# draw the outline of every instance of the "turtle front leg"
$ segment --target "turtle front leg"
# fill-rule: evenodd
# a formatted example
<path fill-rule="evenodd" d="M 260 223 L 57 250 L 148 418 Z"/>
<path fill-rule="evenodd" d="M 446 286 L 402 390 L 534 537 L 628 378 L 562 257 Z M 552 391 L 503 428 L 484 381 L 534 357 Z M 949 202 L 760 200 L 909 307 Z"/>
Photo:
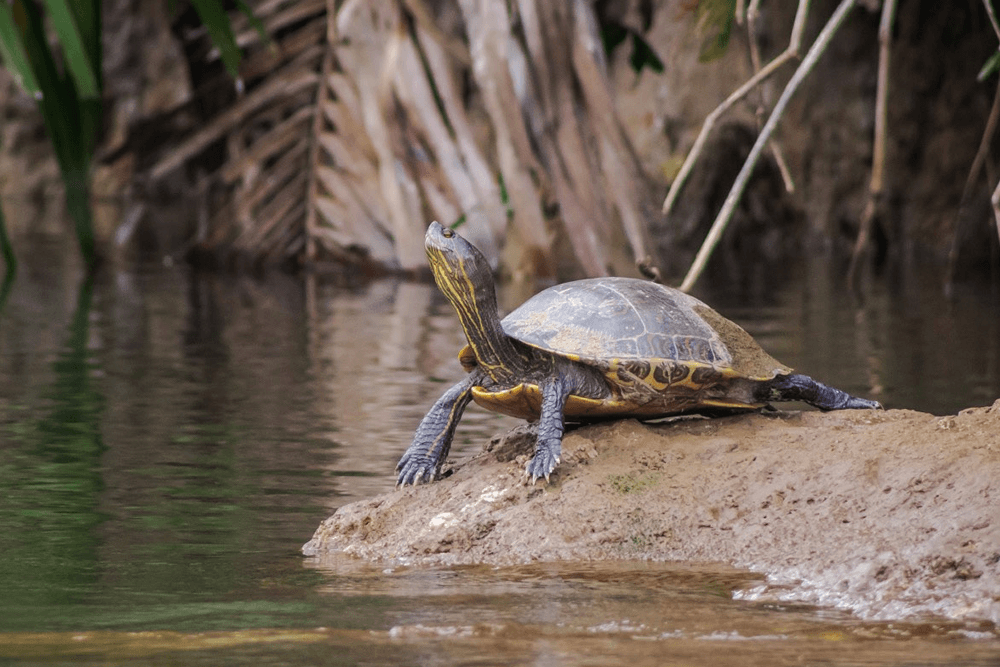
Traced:
<path fill-rule="evenodd" d="M 418 426 L 411 444 L 397 464 L 397 486 L 433 481 L 437 477 L 450 449 L 455 429 L 472 396 L 471 389 L 480 381 L 481 373 L 473 373 L 460 382 L 451 387 L 432 407 Z"/>
<path fill-rule="evenodd" d="M 764 400 L 793 401 L 797 400 L 808 403 L 822 410 L 859 409 L 883 409 L 879 402 L 853 396 L 843 391 L 819 382 L 807 376 L 799 374 L 774 377 L 768 384 L 769 395 Z"/>
<path fill-rule="evenodd" d="M 526 470 L 529 480 L 532 484 L 539 478 L 543 477 L 548 481 L 551 473 L 560 461 L 561 443 L 564 430 L 564 407 L 571 390 L 569 383 L 562 377 L 558 375 L 540 385 L 543 399 L 538 424 L 538 436 L 534 455 L 527 465 Z"/>

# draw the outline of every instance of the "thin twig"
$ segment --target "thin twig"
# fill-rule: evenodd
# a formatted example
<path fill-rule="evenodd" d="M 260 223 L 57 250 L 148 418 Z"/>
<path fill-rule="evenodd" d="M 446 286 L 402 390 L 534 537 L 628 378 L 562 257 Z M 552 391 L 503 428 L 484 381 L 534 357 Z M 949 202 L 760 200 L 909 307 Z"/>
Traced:
<path fill-rule="evenodd" d="M 788 61 L 798 58 L 799 50 L 809 4 L 809 0 L 800 0 L 788 46 L 785 51 L 770 62 L 735 91 L 706 117 L 701 130 L 671 186 L 662 208 L 662 213 L 668 216 L 675 203 L 681 190 L 703 149 L 709 135 L 719 117 L 754 88 L 769 77 Z"/>
<path fill-rule="evenodd" d="M 991 203 L 993 207 L 997 226 L 998 239 L 1000 239 L 1000 184 L 999 182 L 991 198 Z M 1000 42 L 1000 23 L 997 18 L 995 11 L 990 0 L 982 0 L 998 39 Z"/>
<path fill-rule="evenodd" d="M 995 11 L 990 0 L 983 0 L 983 4 L 985 8 L 998 39 L 1000 42 L 1000 23 L 997 18 Z"/>
<path fill-rule="evenodd" d="M 789 168 L 779 144 L 775 140 L 771 140 L 770 146 L 773 158 L 781 176 L 786 192 L 791 193 L 795 192 L 796 187 Z"/>
<path fill-rule="evenodd" d="M 854 5 L 856 0 L 842 0 L 837 8 L 820 33 L 784 89 L 771 114 L 750 152 L 706 238 L 680 288 L 684 292 L 689 291 L 699 277 L 730 219 L 741 197 L 758 159 L 782 115 L 790 99 L 805 77 L 809 74 Z"/>
<path fill-rule="evenodd" d="M 878 35 L 880 49 L 876 97 L 873 158 L 868 200 L 859 225 L 859 230 L 847 275 L 848 285 L 853 286 L 861 257 L 867 247 L 873 221 L 880 214 L 884 189 L 884 171 L 887 135 L 886 129 L 892 34 L 891 29 L 895 14 L 896 0 L 886 0 L 883 5 Z"/>
<path fill-rule="evenodd" d="M 749 50 L 752 67 L 755 74 L 761 69 L 760 43 L 757 37 L 757 22 L 760 0 L 751 0 L 747 13 Z M 776 139 L 772 139 L 769 146 L 773 158 L 779 170 L 786 192 L 794 192 L 795 188 L 794 182 L 780 146 Z M 787 50 L 794 49 L 795 57 L 797 57 L 808 8 L 808 1 L 800 0 Z M 766 110 L 764 106 L 764 95 L 761 89 L 758 96 L 758 104 L 755 113 L 757 120 L 757 131 L 759 132 Z"/>
<path fill-rule="evenodd" d="M 751 0 L 746 12 L 748 30 L 750 58 L 754 73 L 760 72 L 761 67 L 760 47 L 757 37 L 757 19 L 759 15 L 759 8 L 760 0 Z M 795 33 L 795 21 L 793 25 L 792 35 L 789 40 L 790 44 L 789 49 L 796 38 Z M 807 5 L 807 2 L 801 1 L 797 13 L 802 10 L 803 5 Z M 798 37 L 801 38 L 801 27 Z"/>
<path fill-rule="evenodd" d="M 990 113 L 985 126 L 979 147 L 969 171 L 962 193 L 953 226 L 953 234 L 952 243 L 949 251 L 945 279 L 946 292 L 954 279 L 959 255 L 963 215 L 975 181 L 978 179 L 988 155 L 1000 117 L 1000 78 L 998 78 L 997 87 Z M 1000 231 L 1000 218 L 998 218 L 998 231 Z"/>
<path fill-rule="evenodd" d="M 1000 240 L 1000 184 L 999 182 L 991 197 L 991 202 L 995 215 L 998 238 Z"/>

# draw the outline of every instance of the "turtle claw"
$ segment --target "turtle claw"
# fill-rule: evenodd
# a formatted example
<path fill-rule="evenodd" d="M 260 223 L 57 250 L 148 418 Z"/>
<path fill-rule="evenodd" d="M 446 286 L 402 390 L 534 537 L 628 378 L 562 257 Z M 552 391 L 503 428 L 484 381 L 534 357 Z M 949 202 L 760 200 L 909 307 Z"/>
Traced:
<path fill-rule="evenodd" d="M 539 478 L 544 478 L 547 484 L 550 483 L 550 477 L 552 472 L 559 463 L 560 460 L 558 456 L 552 456 L 550 451 L 543 450 L 536 453 L 526 466 L 526 474 L 528 482 L 533 486 Z"/>
<path fill-rule="evenodd" d="M 397 477 L 396 488 L 404 487 L 408 485 L 415 486 L 421 482 L 430 483 L 434 478 L 434 465 L 429 465 L 427 461 L 414 461 L 408 460 L 405 456 L 396 467 Z"/>

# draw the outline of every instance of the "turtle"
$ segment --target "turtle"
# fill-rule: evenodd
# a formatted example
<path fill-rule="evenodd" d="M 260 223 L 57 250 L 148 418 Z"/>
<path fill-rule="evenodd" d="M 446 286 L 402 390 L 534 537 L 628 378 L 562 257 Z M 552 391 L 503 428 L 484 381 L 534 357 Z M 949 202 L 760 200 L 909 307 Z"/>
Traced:
<path fill-rule="evenodd" d="M 539 292 L 501 320 L 491 266 L 477 248 L 452 229 L 432 221 L 425 235 L 425 248 L 436 284 L 456 310 L 468 342 L 458 356 L 468 374 L 439 398 L 417 427 L 413 440 L 397 465 L 397 486 L 438 479 L 459 420 L 471 400 L 492 411 L 537 422 L 537 443 L 525 472 L 530 482 L 549 477 L 559 463 L 566 418 L 582 422 L 628 417 L 650 419 L 705 410 L 727 412 L 760 409 L 772 401 L 803 401 L 822 410 L 882 408 L 877 401 L 859 398 L 795 372 L 766 353 L 748 333 L 698 299 L 676 289 L 644 279 L 621 277 L 589 278 L 556 285 Z"/>

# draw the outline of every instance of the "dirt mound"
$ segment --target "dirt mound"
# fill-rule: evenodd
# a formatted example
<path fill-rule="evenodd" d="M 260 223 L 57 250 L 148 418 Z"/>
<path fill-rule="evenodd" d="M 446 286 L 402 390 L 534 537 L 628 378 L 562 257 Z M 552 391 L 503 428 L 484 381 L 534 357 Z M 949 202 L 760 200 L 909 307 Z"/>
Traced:
<path fill-rule="evenodd" d="M 747 598 L 776 598 L 847 607 L 867 618 L 894 618 L 931 613 L 953 618 L 1000 620 L 1000 403 L 988 408 L 973 408 L 945 418 L 904 410 L 755 414 L 653 425 L 622 421 L 578 429 L 565 436 L 562 461 L 550 485 L 525 486 L 523 471 L 533 440 L 520 429 L 492 442 L 481 454 L 455 464 L 452 476 L 433 484 L 407 488 L 342 507 L 321 525 L 303 551 L 309 556 L 337 550 L 369 559 L 409 563 L 478 563 L 509 564 L 558 559 L 644 559 L 723 562 L 767 574 L 767 584 L 737 595 Z"/>

